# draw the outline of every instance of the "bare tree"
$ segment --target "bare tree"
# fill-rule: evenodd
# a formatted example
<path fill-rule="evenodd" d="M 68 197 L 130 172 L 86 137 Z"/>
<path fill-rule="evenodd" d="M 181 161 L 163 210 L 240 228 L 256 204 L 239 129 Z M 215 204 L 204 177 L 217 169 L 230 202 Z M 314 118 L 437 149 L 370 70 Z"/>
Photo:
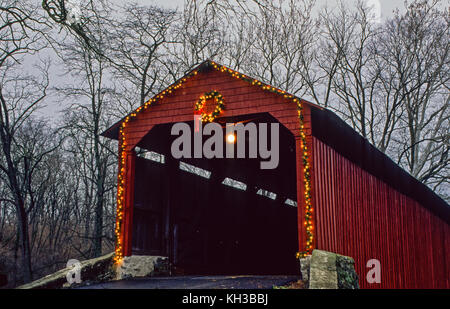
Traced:
<path fill-rule="evenodd" d="M 170 35 L 171 30 L 176 18 L 176 11 L 167 10 L 154 6 L 145 7 L 134 4 L 128 4 L 124 8 L 120 19 L 114 23 L 110 34 L 109 41 L 113 66 L 116 68 L 114 76 L 121 81 L 122 85 L 123 98 L 128 101 L 129 106 L 143 105 L 148 99 L 171 81 L 171 78 L 164 64 L 166 60 L 165 53 L 163 51 L 163 45 L 172 43 L 172 39 Z"/>
<path fill-rule="evenodd" d="M 358 2 L 356 10 L 351 10 L 341 1 L 334 12 L 330 12 L 326 8 L 322 14 L 325 39 L 324 46 L 324 55 L 328 56 L 322 64 L 321 60 L 318 65 L 323 68 L 329 82 L 326 89 L 325 104 L 336 111 L 358 131 L 363 137 L 371 138 L 373 143 L 375 137 L 371 130 L 375 122 L 376 112 L 374 98 L 374 92 L 379 72 L 374 68 L 375 58 L 369 49 L 371 42 L 376 36 L 375 30 L 370 21 L 369 10 L 362 1 Z M 330 90 L 334 96 L 334 104 L 330 104 Z"/>
<path fill-rule="evenodd" d="M 96 36 L 98 32 L 96 27 L 99 19 L 104 12 L 108 13 L 111 6 L 111 3 L 107 0 L 42 0 L 42 7 L 51 19 L 52 20 L 70 33 L 85 45 L 86 47 L 100 56 L 107 57 L 104 50 L 98 44 L 99 40 Z M 49 38 L 51 42 L 54 39 Z"/>
<path fill-rule="evenodd" d="M 23 70 L 22 63 L 26 58 L 44 48 L 42 34 L 45 29 L 40 18 L 40 13 L 35 5 L 27 1 L 3 0 L 0 6 L 1 13 L 0 36 L 0 131 L 1 153 L 0 172 L 4 173 L 15 209 L 18 222 L 18 232 L 22 258 L 23 276 L 25 283 L 32 279 L 31 256 L 28 229 L 28 213 L 36 206 L 26 190 L 32 180 L 32 175 L 42 160 L 52 149 L 46 147 L 42 149 L 29 149 L 30 145 L 22 144 L 17 137 L 26 122 L 46 96 L 49 83 L 48 74 L 48 63 L 37 69 L 37 74 L 28 74 Z"/>
<path fill-rule="evenodd" d="M 449 146 L 448 41 L 449 26 L 448 13 L 437 8 L 441 1 L 436 0 L 431 2 L 423 1 L 414 1 L 403 14 L 397 11 L 396 15 L 381 26 L 372 25 L 368 9 L 361 1 L 354 11 L 341 2 L 336 11 L 330 12 L 326 8 L 321 15 L 322 38 L 316 60 L 316 68 L 320 68 L 317 83 L 307 83 L 316 102 L 334 110 L 359 132 L 382 151 L 387 153 L 419 180 L 432 186 L 434 190 L 448 191 L 449 173 L 448 166 L 449 161 L 448 150 Z M 322 102 L 317 93 L 323 89 Z"/>
<path fill-rule="evenodd" d="M 21 146 L 17 148 L 18 155 L 26 162 L 30 162 L 29 165 L 23 164 L 20 171 L 23 175 L 23 178 L 26 182 L 22 189 L 23 194 L 26 198 L 29 229 L 31 258 L 33 269 L 33 273 L 40 273 L 39 269 L 44 265 L 54 265 L 55 258 L 63 251 L 60 240 L 59 235 L 70 231 L 61 231 L 61 225 L 68 221 L 64 213 L 67 208 L 60 204 L 50 203 L 48 198 L 61 191 L 59 189 L 61 185 L 55 177 L 59 173 L 57 163 L 54 159 L 61 142 L 61 136 L 55 133 L 55 130 L 48 125 L 46 120 L 30 117 L 22 126 L 15 136 L 16 144 Z M 49 248 L 55 249 L 49 254 Z"/>
<path fill-rule="evenodd" d="M 96 257 L 101 255 L 105 236 L 104 223 L 107 192 L 114 193 L 115 170 L 116 154 L 112 148 L 114 144 L 109 140 L 103 138 L 99 135 L 112 124 L 113 118 L 108 110 L 115 110 L 112 99 L 115 92 L 114 86 L 111 82 L 110 60 L 92 50 L 83 39 L 75 37 L 58 45 L 66 72 L 72 75 L 74 81 L 56 89 L 64 99 L 74 102 L 65 111 L 63 129 L 68 139 L 64 146 L 83 173 L 81 177 L 80 194 L 83 194 L 85 227 L 84 234 L 79 236 L 92 240 L 92 249 L 88 247 L 79 250 L 86 256 Z M 93 13 L 90 20 L 91 26 L 91 33 L 95 33 L 97 47 L 103 51 L 108 52 L 106 47 L 107 39 L 104 32 L 107 13 L 103 11 L 102 15 Z M 92 233 L 90 229 L 91 209 L 94 209 L 94 227 Z M 100 10 L 96 6 L 93 10 Z M 108 205 L 113 206 L 113 202 Z"/>
<path fill-rule="evenodd" d="M 221 21 L 220 33 L 223 33 L 223 41 L 220 49 L 216 50 L 215 55 L 217 59 L 225 64 L 235 68 L 275 86 L 300 96 L 304 95 L 308 89 L 305 75 L 311 69 L 314 52 L 313 46 L 318 29 L 312 14 L 315 4 L 315 0 L 310 0 L 301 2 L 290 0 L 264 1 L 226 1 L 208 2 L 206 7 L 216 15 L 215 19 Z"/>
<path fill-rule="evenodd" d="M 171 44 L 166 44 L 162 47 L 170 56 L 162 63 L 165 67 L 171 77 L 171 81 L 175 81 L 197 65 L 207 59 L 215 59 L 219 60 L 225 44 L 225 33 L 224 29 L 228 26 L 227 19 L 222 19 L 223 16 L 216 9 L 216 3 L 202 0 L 186 0 L 182 12 L 177 12 L 171 31 Z"/>
<path fill-rule="evenodd" d="M 415 1 L 408 6 L 406 13 L 402 14 L 398 13 L 386 26 L 385 35 L 382 40 L 384 45 L 386 65 L 392 72 L 396 93 L 401 97 L 402 116 L 398 120 L 399 131 L 395 137 L 397 148 L 395 155 L 397 162 L 409 170 L 411 174 L 421 181 L 430 184 L 435 189 L 440 186 L 448 186 L 450 181 L 449 170 L 450 109 L 449 80 L 450 76 L 449 69 L 449 19 L 448 11 L 441 11 L 436 7 L 441 1 Z"/>

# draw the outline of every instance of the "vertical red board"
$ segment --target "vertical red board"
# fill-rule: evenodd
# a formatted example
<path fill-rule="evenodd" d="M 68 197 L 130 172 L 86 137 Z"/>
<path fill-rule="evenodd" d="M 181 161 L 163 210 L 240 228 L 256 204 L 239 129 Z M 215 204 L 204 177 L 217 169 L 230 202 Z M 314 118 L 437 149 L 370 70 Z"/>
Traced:
<path fill-rule="evenodd" d="M 317 239 L 317 248 L 353 257 L 355 262 L 361 288 L 450 288 L 449 279 L 449 258 L 450 229 L 447 223 L 411 198 L 400 193 L 382 181 L 342 156 L 326 144 L 313 137 L 314 177 L 314 205 L 316 209 Z M 368 270 L 366 263 L 371 259 L 378 259 L 381 263 L 381 283 L 367 283 L 366 276 Z"/>
<path fill-rule="evenodd" d="M 123 242 L 124 246 L 123 248 L 124 252 L 124 256 L 130 256 L 132 252 L 132 232 L 133 216 L 134 194 L 135 166 L 136 154 L 133 149 L 126 152 L 126 169 L 125 192 L 125 198 L 124 225 L 123 227 L 124 231 L 123 236 L 124 240 Z"/>

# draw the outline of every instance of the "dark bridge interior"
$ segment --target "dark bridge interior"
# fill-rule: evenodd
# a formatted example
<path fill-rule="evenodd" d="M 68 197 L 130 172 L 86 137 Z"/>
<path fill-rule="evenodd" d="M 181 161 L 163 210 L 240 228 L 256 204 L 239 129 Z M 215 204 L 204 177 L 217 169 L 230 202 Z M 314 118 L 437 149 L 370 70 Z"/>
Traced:
<path fill-rule="evenodd" d="M 261 158 L 253 159 L 174 159 L 171 155 L 170 149 L 172 142 L 177 136 L 170 136 L 172 124 L 165 124 L 154 127 L 138 145 L 135 178 L 135 196 L 133 220 L 132 250 L 134 254 L 158 255 L 169 256 L 175 274 L 212 275 L 254 274 L 298 274 L 298 268 L 294 253 L 298 250 L 295 142 L 292 133 L 280 123 L 280 158 L 278 168 L 271 170 L 260 170 Z M 240 122 L 269 123 L 278 122 L 268 114 L 255 114 L 242 117 L 222 118 L 217 121 L 222 124 Z M 204 135 L 203 142 L 209 137 Z M 194 130 L 192 121 L 189 125 Z"/>

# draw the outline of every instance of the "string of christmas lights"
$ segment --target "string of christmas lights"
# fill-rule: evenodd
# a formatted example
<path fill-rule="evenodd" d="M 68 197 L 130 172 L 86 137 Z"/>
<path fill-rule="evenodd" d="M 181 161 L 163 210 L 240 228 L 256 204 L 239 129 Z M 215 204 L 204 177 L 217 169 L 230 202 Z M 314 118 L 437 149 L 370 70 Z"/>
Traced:
<path fill-rule="evenodd" d="M 211 61 L 210 63 L 213 68 L 221 72 L 225 72 L 237 79 L 245 81 L 259 87 L 263 90 L 282 95 L 296 104 L 300 126 L 300 133 L 302 153 L 302 158 L 304 181 L 305 219 L 304 223 L 306 238 L 306 244 L 304 250 L 296 254 L 296 258 L 301 258 L 312 253 L 314 240 L 313 209 L 311 199 L 311 181 L 309 156 L 304 129 L 303 107 L 301 101 L 292 95 L 274 87 Z M 128 116 L 123 121 L 119 131 L 119 138 L 121 141 L 121 148 L 119 161 L 120 165 L 120 169 L 118 174 L 117 211 L 116 227 L 115 232 L 117 241 L 114 262 L 119 263 L 123 258 L 123 218 L 124 214 L 123 209 L 125 202 L 124 187 L 125 189 L 125 176 L 126 140 L 124 132 L 128 122 L 136 117 L 139 112 L 146 109 L 152 104 L 170 94 L 175 90 L 182 86 L 189 78 L 198 74 L 198 70 L 192 72 L 138 108 Z M 216 108 L 213 113 L 208 114 L 202 113 L 202 120 L 206 122 L 214 121 L 224 108 L 224 101 L 222 95 L 215 90 L 204 94 L 195 104 L 195 110 L 198 111 L 202 110 L 207 100 L 213 98 L 218 102 Z"/>
<path fill-rule="evenodd" d="M 306 237 L 306 245 L 304 250 L 300 252 L 297 252 L 296 257 L 299 259 L 312 254 L 314 237 L 313 215 L 313 209 L 311 199 L 311 181 L 310 168 L 309 157 L 306 139 L 306 135 L 304 131 L 304 126 L 303 107 L 298 99 L 293 99 L 296 100 L 300 125 L 300 132 L 302 153 L 302 157 L 304 180 L 304 187 L 305 209 L 305 213 L 304 222 Z"/>

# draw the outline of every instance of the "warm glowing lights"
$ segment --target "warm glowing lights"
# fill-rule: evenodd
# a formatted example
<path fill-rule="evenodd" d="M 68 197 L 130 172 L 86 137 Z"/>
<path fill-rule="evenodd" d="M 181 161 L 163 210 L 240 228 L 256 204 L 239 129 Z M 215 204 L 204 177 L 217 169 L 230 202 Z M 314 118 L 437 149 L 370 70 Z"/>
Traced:
<path fill-rule="evenodd" d="M 227 135 L 226 138 L 227 142 L 231 144 L 234 144 L 236 142 L 236 138 L 235 134 L 231 133 Z"/>
<path fill-rule="evenodd" d="M 297 104 L 298 114 L 300 125 L 301 148 L 302 150 L 303 175 L 304 181 L 304 201 L 305 211 L 304 222 L 306 238 L 306 246 L 304 251 L 296 253 L 296 258 L 302 258 L 308 255 L 311 255 L 314 247 L 314 232 L 313 219 L 312 215 L 313 211 L 311 200 L 311 180 L 309 158 L 308 150 L 307 146 L 306 135 L 304 131 L 304 119 L 302 111 L 303 107 L 298 99 L 292 100 Z"/>
<path fill-rule="evenodd" d="M 125 201 L 124 194 L 125 175 L 126 171 L 124 165 L 125 165 L 126 151 L 126 145 L 124 132 L 123 132 L 127 122 L 123 122 L 120 128 L 119 133 L 119 137 L 122 140 L 120 153 L 121 157 L 119 160 L 120 165 L 119 168 L 118 178 L 117 201 L 117 213 L 115 233 L 117 242 L 116 246 L 115 255 L 114 259 L 115 263 L 119 263 L 123 258 L 122 235 L 122 227 L 123 223 L 122 221 L 124 213 L 123 211 L 124 201 Z"/>
<path fill-rule="evenodd" d="M 300 132 L 302 156 L 304 192 L 304 221 L 306 240 L 306 245 L 302 252 L 297 252 L 296 257 L 301 258 L 312 253 L 314 246 L 314 239 L 313 210 L 312 203 L 310 167 L 306 136 L 304 129 L 303 107 L 301 101 L 297 98 L 281 90 L 223 66 L 211 61 L 210 64 L 216 70 L 230 74 L 234 78 L 248 82 L 255 86 L 259 86 L 263 90 L 279 94 L 295 103 L 297 107 L 297 113 L 300 124 Z M 141 111 L 146 109 L 152 104 L 166 96 L 171 95 L 174 91 L 182 86 L 189 78 L 198 74 L 197 70 L 192 72 L 156 96 L 145 103 L 125 118 L 119 130 L 119 138 L 121 145 L 119 163 L 117 198 L 117 216 L 115 232 L 117 241 L 114 260 L 117 264 L 121 262 L 124 254 L 123 247 L 123 223 L 125 200 L 126 153 L 127 147 L 125 130 L 128 122 L 134 119 Z M 221 94 L 216 91 L 212 91 L 203 95 L 195 104 L 195 111 L 202 111 L 202 120 L 205 122 L 213 122 L 221 113 L 225 108 L 224 100 Z M 215 109 L 210 115 L 203 112 L 204 105 L 208 99 L 214 99 L 217 104 Z M 236 143 L 236 136 L 227 135 L 227 142 L 232 143 Z"/>
<path fill-rule="evenodd" d="M 222 112 L 225 106 L 224 100 L 223 97 L 218 91 L 214 90 L 215 91 L 208 92 L 201 96 L 197 102 L 195 104 L 194 110 L 196 111 L 200 111 L 201 113 L 202 121 L 205 122 L 211 122 L 215 120 Z M 214 111 L 208 114 L 206 114 L 203 110 L 205 106 L 207 100 L 209 100 L 210 99 L 214 99 L 217 103 L 217 104 Z"/>

